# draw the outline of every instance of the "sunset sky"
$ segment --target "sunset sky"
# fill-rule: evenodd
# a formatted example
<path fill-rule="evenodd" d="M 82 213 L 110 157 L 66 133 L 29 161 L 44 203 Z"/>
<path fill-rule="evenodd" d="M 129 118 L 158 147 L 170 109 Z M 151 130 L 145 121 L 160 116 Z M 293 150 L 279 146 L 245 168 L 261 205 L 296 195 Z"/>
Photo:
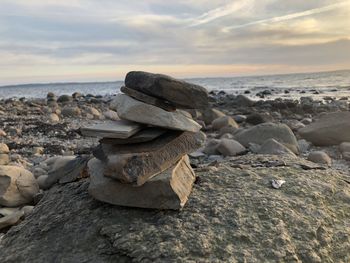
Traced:
<path fill-rule="evenodd" d="M 203 77 L 249 75 L 321 71 L 343 69 L 350 69 L 350 1 L 322 0 L 192 0 L 163 1 L 159 0 L 45 0 L 0 0 L 0 85 L 41 82 L 94 81 L 121 80 L 129 70 L 143 70 L 168 74 L 178 77 Z"/>

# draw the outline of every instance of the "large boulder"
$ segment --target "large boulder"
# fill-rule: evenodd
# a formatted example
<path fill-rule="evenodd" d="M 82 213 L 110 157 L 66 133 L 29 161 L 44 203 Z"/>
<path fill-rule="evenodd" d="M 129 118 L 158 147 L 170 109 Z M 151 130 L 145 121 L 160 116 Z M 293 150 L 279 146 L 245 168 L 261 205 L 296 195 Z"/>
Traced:
<path fill-rule="evenodd" d="M 155 74 L 146 72 L 136 71 L 132 71 L 127 74 L 125 80 L 125 84 L 128 88 L 137 90 L 138 91 L 157 98 L 165 100 L 178 107 L 193 109 L 198 108 L 204 108 L 208 106 L 208 93 L 206 89 L 200 86 L 190 83 L 172 78 L 172 77 L 160 74 Z"/>
<path fill-rule="evenodd" d="M 319 119 L 304 128 L 298 130 L 298 132 L 302 138 L 303 138 L 317 146 L 323 146 L 338 145 L 343 142 L 350 141 L 350 112 L 340 112 L 325 114 Z"/>
<path fill-rule="evenodd" d="M 56 262 L 58 258 L 62 262 L 229 262 L 349 262 L 350 230 L 348 226 L 350 215 L 350 189 L 344 174 L 332 169 L 325 170 L 319 169 L 303 170 L 304 165 L 310 166 L 314 164 L 298 158 L 291 159 L 289 155 L 279 156 L 277 164 L 275 156 L 247 155 L 217 164 L 216 172 L 209 171 L 204 167 L 196 171 L 198 179 L 186 205 L 180 212 L 120 207 L 97 201 L 88 194 L 89 179 L 64 185 L 57 185 L 46 192 L 29 217 L 17 226 L 11 228 L 0 241 L 0 262 Z M 280 189 L 272 189 L 271 179 L 287 181 Z"/>
<path fill-rule="evenodd" d="M 13 207 L 31 203 L 33 200 L 34 196 L 38 193 L 39 189 L 38 185 L 32 173 L 25 169 L 20 167 L 14 166 L 4 166 L 0 165 L 0 205 L 9 207 Z"/>
<path fill-rule="evenodd" d="M 236 140 L 246 147 L 249 147 L 249 144 L 252 143 L 262 145 L 266 140 L 270 139 L 274 139 L 279 142 L 283 144 L 290 149 L 293 153 L 298 154 L 299 150 L 298 149 L 298 143 L 296 138 L 294 134 L 288 126 L 284 124 L 263 123 L 237 133 L 234 136 Z"/>

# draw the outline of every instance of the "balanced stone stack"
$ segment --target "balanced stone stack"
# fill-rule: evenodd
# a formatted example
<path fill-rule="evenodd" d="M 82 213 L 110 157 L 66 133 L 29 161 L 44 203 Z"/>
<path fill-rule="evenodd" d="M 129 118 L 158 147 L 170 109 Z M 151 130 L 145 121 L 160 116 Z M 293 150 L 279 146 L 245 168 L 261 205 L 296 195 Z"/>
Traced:
<path fill-rule="evenodd" d="M 143 72 L 129 72 L 125 80 L 125 87 L 121 88 L 122 94 L 118 94 L 110 107 L 116 110 L 121 120 L 100 124 L 80 129 L 84 135 L 102 137 L 100 144 L 93 153 L 95 158 L 89 161 L 88 170 L 91 178 L 89 192 L 93 197 L 101 201 L 117 205 L 146 208 L 167 209 L 181 209 L 187 201 L 195 179 L 195 175 L 190 165 L 188 154 L 195 151 L 205 143 L 205 135 L 200 131 L 201 126 L 192 119 L 190 114 L 182 109 L 192 109 L 208 107 L 208 92 L 202 87 L 172 78 L 168 76 Z"/>

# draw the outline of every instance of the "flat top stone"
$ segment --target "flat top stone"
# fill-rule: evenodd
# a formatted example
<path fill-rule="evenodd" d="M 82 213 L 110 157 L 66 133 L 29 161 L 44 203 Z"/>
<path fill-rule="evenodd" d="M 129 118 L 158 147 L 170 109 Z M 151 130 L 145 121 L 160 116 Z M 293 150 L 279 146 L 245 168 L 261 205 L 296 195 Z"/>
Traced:
<path fill-rule="evenodd" d="M 100 140 L 100 143 L 105 144 L 113 144 L 117 145 L 126 144 L 133 144 L 146 142 L 151 141 L 155 139 L 168 131 L 168 130 L 160 128 L 153 127 L 149 127 L 142 130 L 130 137 L 125 139 L 111 138 L 104 138 Z"/>
<path fill-rule="evenodd" d="M 151 96 L 166 100 L 173 104 L 177 107 L 182 108 L 187 108 L 191 109 L 198 108 L 204 108 L 208 106 L 208 91 L 204 88 L 198 85 L 175 79 L 169 76 L 161 74 L 155 74 L 146 72 L 138 71 L 132 71 L 127 74 L 125 80 L 125 84 L 128 88 L 138 90 L 138 91 Z"/>
<path fill-rule="evenodd" d="M 121 91 L 131 97 L 137 100 L 141 101 L 145 103 L 150 104 L 168 111 L 175 111 L 176 109 L 176 107 L 165 101 L 148 95 L 136 90 L 123 86 L 122 88 L 121 86 Z"/>
<path fill-rule="evenodd" d="M 170 112 L 155 106 L 147 104 L 143 102 L 134 99 L 124 94 L 118 94 L 110 107 L 115 107 L 116 110 L 121 119 L 129 120 L 136 122 L 169 129 L 187 131 L 194 132 L 198 132 L 202 127 L 196 122 L 194 120 L 187 117 L 180 111 Z"/>
<path fill-rule="evenodd" d="M 82 134 L 85 136 L 99 137 L 114 138 L 118 138 L 123 139 L 128 138 L 138 132 L 144 127 L 138 123 L 128 121 L 124 120 L 118 120 L 116 121 L 111 121 L 97 124 L 87 127 L 83 127 L 80 129 Z"/>

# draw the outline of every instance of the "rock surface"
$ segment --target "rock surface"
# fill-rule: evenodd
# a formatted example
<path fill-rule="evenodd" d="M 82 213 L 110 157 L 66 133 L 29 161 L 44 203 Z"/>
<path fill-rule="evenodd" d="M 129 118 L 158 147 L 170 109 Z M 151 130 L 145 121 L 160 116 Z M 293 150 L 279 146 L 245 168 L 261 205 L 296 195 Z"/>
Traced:
<path fill-rule="evenodd" d="M 125 85 L 129 88 L 134 89 L 138 91 L 157 98 L 163 99 L 171 103 L 176 106 L 191 109 L 204 108 L 208 106 L 208 93 L 206 89 L 200 86 L 183 81 L 177 80 L 169 76 L 164 75 L 138 71 L 132 71 L 127 74 L 125 80 Z"/>
<path fill-rule="evenodd" d="M 104 166 L 102 162 L 97 159 L 90 160 L 88 166 L 90 177 L 89 193 L 96 199 L 105 202 L 116 205 L 143 208 L 168 209 L 179 210 L 185 205 L 191 192 L 192 187 L 195 180 L 195 175 L 190 165 L 188 156 L 185 156 L 173 166 L 154 177 L 138 188 L 129 184 L 124 184 L 110 178 L 104 176 Z"/>
<path fill-rule="evenodd" d="M 9 207 L 13 207 L 25 204 L 28 204 L 32 202 L 35 195 L 38 193 L 39 189 L 38 185 L 32 173 L 20 167 L 14 166 L 0 166 L 0 205 Z"/>
<path fill-rule="evenodd" d="M 276 159 L 272 156 L 243 156 L 234 161 L 220 164 L 215 172 L 195 171 L 200 178 L 194 188 L 187 204 L 181 212 L 125 208 L 95 201 L 87 192 L 89 182 L 85 180 L 63 186 L 57 185 L 48 191 L 29 217 L 17 226 L 11 228 L 0 242 L 0 262 L 54 262 L 59 258 L 61 262 L 237 262 L 349 262 L 350 230 L 348 226 L 350 215 L 350 189 L 345 180 L 350 180 L 348 176 L 332 169 L 322 170 L 303 170 L 302 164 L 312 168 L 313 164 L 302 160 L 282 156 Z M 287 181 L 282 188 L 276 190 L 271 187 L 271 179 Z"/>
<path fill-rule="evenodd" d="M 155 126 L 176 130 L 188 131 L 193 132 L 198 132 L 202 127 L 192 119 L 185 116 L 181 113 L 177 111 L 172 112 L 166 111 L 160 108 L 136 100 L 126 95 L 122 94 L 118 94 L 114 102 L 117 111 L 119 116 L 123 119 Z"/>
<path fill-rule="evenodd" d="M 339 112 L 326 114 L 319 119 L 304 128 L 303 128 L 298 131 L 301 137 L 312 143 L 317 146 L 324 146 L 337 145 L 343 142 L 350 141 L 350 112 L 346 111 L 347 112 Z"/>
<path fill-rule="evenodd" d="M 102 161 L 106 164 L 105 175 L 116 179 L 126 183 L 132 183 L 137 182 L 138 185 L 142 185 L 151 177 L 169 168 L 175 163 L 184 155 L 192 152 L 198 149 L 204 144 L 206 136 L 201 132 L 196 133 L 186 132 L 170 131 L 157 139 L 146 143 L 123 145 L 118 145 L 102 144 L 100 148 L 94 152 L 95 157 Z"/>
<path fill-rule="evenodd" d="M 248 147 L 249 143 L 253 143 L 261 145 L 267 140 L 272 138 L 288 147 L 293 153 L 298 154 L 299 150 L 298 149 L 298 143 L 295 136 L 291 130 L 286 124 L 263 123 L 252 127 L 242 131 L 235 134 L 235 139 L 239 142 L 246 147 Z"/>

